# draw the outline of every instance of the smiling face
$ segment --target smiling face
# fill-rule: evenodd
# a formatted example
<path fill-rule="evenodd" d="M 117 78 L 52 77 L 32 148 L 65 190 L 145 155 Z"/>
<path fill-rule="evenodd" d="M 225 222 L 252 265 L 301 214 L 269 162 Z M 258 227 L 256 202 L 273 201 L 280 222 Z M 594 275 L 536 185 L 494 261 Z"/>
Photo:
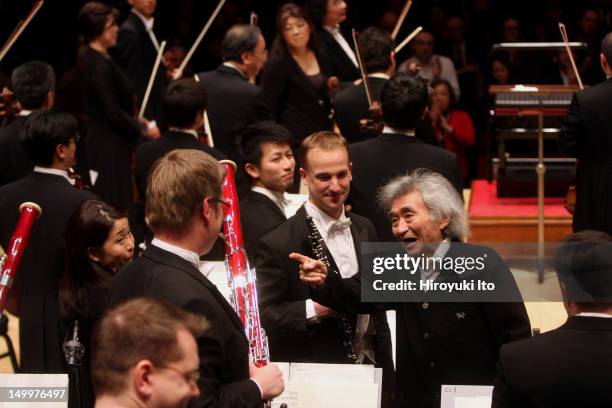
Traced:
<path fill-rule="evenodd" d="M 421 193 L 416 189 L 394 200 L 391 205 L 388 215 L 392 228 L 392 233 L 397 240 L 404 243 L 409 254 L 414 255 L 426 252 L 428 248 L 433 248 L 444 239 L 443 229 L 447 227 L 450 219 L 446 218 L 438 221 L 434 220 L 430 211 L 423 200 Z"/>
<path fill-rule="evenodd" d="M 352 178 L 351 171 L 351 166 L 346 148 L 342 147 L 338 147 L 330 149 L 323 149 L 319 147 L 314 147 L 307 152 L 305 166 L 299 170 L 309 191 L 309 199 L 311 203 L 331 217 L 336 219 L 340 217 L 344 208 L 344 203 L 348 196 L 350 189 L 350 182 Z"/>
<path fill-rule="evenodd" d="M 302 18 L 298 18 L 289 16 L 285 21 L 283 29 L 283 37 L 289 49 L 302 49 L 306 47 L 309 41 L 311 32 L 311 28 L 306 20 Z"/>

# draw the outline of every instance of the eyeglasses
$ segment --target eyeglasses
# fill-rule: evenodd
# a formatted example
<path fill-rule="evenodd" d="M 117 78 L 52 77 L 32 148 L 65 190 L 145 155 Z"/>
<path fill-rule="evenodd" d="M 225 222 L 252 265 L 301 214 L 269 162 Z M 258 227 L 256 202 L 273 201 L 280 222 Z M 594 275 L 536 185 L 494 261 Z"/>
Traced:
<path fill-rule="evenodd" d="M 220 203 L 224 205 L 226 209 L 228 209 L 232 206 L 229 203 L 219 198 L 215 197 L 211 197 L 211 201 L 212 200 L 216 202 Z"/>
<path fill-rule="evenodd" d="M 156 368 L 164 370 L 163 369 L 172 371 L 178 374 L 183 377 L 186 382 L 188 383 L 197 385 L 197 382 L 200 378 L 200 373 L 199 369 L 191 370 L 193 371 L 183 372 L 176 368 L 169 366 L 159 366 Z"/>

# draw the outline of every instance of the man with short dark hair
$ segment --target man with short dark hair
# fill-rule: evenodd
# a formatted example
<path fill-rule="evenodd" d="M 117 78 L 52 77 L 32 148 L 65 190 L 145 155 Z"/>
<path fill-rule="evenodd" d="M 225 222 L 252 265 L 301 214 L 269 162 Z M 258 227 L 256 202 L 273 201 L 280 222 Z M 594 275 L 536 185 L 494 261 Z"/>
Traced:
<path fill-rule="evenodd" d="M 612 126 L 609 121 L 612 116 L 612 104 L 608 103 L 612 97 L 612 31 L 604 37 L 601 44 L 600 63 L 607 78 L 604 82 L 575 94 L 569 107 L 567 116 L 559 137 L 561 149 L 565 153 L 578 159 L 576 182 L 576 204 L 573 221 L 573 230 L 576 232 L 588 229 L 599 230 L 612 234 L 612 196 L 611 192 L 612 180 Z"/>
<path fill-rule="evenodd" d="M 420 78 L 407 73 L 398 73 L 385 83 L 381 91 L 381 104 L 383 112 L 384 127 L 381 135 L 376 138 L 351 145 L 351 155 L 353 162 L 353 180 L 351 194 L 349 201 L 354 211 L 367 217 L 373 222 L 379 237 L 382 241 L 393 241 L 390 225 L 386 215 L 376 204 L 372 198 L 376 196 L 376 192 L 383 183 L 400 174 L 420 168 L 427 168 L 444 175 L 462 195 L 462 177 L 458 160 L 455 154 L 438 147 L 427 144 L 415 136 L 415 130 L 420 120 L 426 112 L 428 100 L 428 89 Z"/>
<path fill-rule="evenodd" d="M 110 408 L 114 407 L 137 408 L 145 406 L 152 408 L 184 408 L 192 397 L 198 397 L 200 393 L 197 382 L 200 373 L 199 366 L 198 347 L 195 340 L 209 328 L 206 319 L 200 316 L 186 312 L 168 303 L 149 299 L 141 298 L 124 303 L 107 312 L 98 323 L 92 339 L 92 377 L 96 395 L 96 408 Z"/>
<path fill-rule="evenodd" d="M 241 219 L 245 242 L 245 249 L 251 260 L 254 256 L 256 244 L 264 235 L 285 221 L 290 216 L 287 212 L 290 200 L 286 191 L 293 183 L 295 160 L 291 146 L 292 138 L 290 133 L 283 127 L 271 121 L 264 121 L 252 125 L 244 129 L 239 138 L 239 152 L 244 170 L 251 182 L 251 189 L 245 197 L 240 201 Z"/>
<path fill-rule="evenodd" d="M 126 19 L 121 25 L 116 46 L 111 50 L 113 57 L 124 70 L 134 85 L 138 101 L 138 106 L 141 105 L 159 49 L 159 43 L 153 30 L 154 22 L 154 14 L 156 10 L 157 0 L 127 0 L 127 3 L 132 7 Z M 162 62 L 159 67 L 153 84 L 144 116 L 150 120 L 159 120 L 161 115 L 160 101 L 167 82 L 165 66 Z"/>
<path fill-rule="evenodd" d="M 587 230 L 565 237 L 556 255 L 556 268 L 565 307 L 569 317 L 561 327 L 533 338 L 505 345 L 501 348 L 493 393 L 493 408 L 525 408 L 554 407 L 559 408 L 612 406 L 610 373 L 612 369 L 612 355 L 608 347 L 612 340 L 612 236 L 600 231 Z"/>
<path fill-rule="evenodd" d="M 207 113 L 211 131 L 215 147 L 231 158 L 236 161 L 235 140 L 238 134 L 244 127 L 257 122 L 271 119 L 271 114 L 269 108 L 260 96 L 260 88 L 252 84 L 267 60 L 267 54 L 265 41 L 258 27 L 251 25 L 239 24 L 231 27 L 224 37 L 221 46 L 221 52 L 223 63 L 216 70 L 203 73 L 198 75 L 208 94 L 209 102 Z"/>
<path fill-rule="evenodd" d="M 203 127 L 203 112 L 206 108 L 207 102 L 207 95 L 202 85 L 191 78 L 186 78 L 173 81 L 167 88 L 161 100 L 161 107 L 165 122 L 169 129 L 158 139 L 145 142 L 137 148 L 135 158 L 135 178 L 141 196 L 145 198 L 145 193 L 148 173 L 155 161 L 174 149 L 194 149 L 203 151 L 220 160 L 226 157 L 218 151 L 200 142 L 198 133 Z"/>
<path fill-rule="evenodd" d="M 145 296 L 168 301 L 184 310 L 204 316 L 210 323 L 210 329 L 197 338 L 199 348 L 201 377 L 198 382 L 202 395 L 189 406 L 196 407 L 236 407 L 261 408 L 264 401 L 280 394 L 284 388 L 281 371 L 274 364 L 259 368 L 250 363 L 249 345 L 242 323 L 234 310 L 200 269 L 200 257 L 208 253 L 218 238 L 223 221 L 223 206 L 228 204 L 222 200 L 222 185 L 225 175 L 223 166 L 211 156 L 199 150 L 179 149 L 170 152 L 156 162 L 148 177 L 146 204 L 146 220 L 155 237 L 140 257 L 125 267 L 112 279 L 108 304 L 114 305 L 135 297 Z"/>
<path fill-rule="evenodd" d="M 20 130 L 23 126 L 27 117 L 34 111 L 50 109 L 53 105 L 55 89 L 55 75 L 51 66 L 45 62 L 37 61 L 31 61 L 21 65 L 14 70 L 11 76 L 11 82 L 15 98 L 21 107 L 21 109 L 11 124 L 0 129 L 0 186 L 22 178 L 31 173 L 34 164 L 22 149 L 19 139 Z"/>
<path fill-rule="evenodd" d="M 81 202 L 94 197 L 91 193 L 75 189 L 68 175 L 68 168 L 74 164 L 76 151 L 77 122 L 70 114 L 43 111 L 30 114 L 22 128 L 22 143 L 23 149 L 35 166 L 31 175 L 0 187 L 0 246 L 7 248 L 18 219 L 20 204 L 27 201 L 36 202 L 42 209 L 42 214 L 33 227 L 29 243 L 10 294 L 14 298 L 18 311 L 12 311 L 19 315 L 21 363 L 21 371 L 27 373 L 56 373 L 64 370 L 59 331 L 60 322 L 57 298 L 60 278 L 65 267 L 63 237 L 68 219 Z"/>

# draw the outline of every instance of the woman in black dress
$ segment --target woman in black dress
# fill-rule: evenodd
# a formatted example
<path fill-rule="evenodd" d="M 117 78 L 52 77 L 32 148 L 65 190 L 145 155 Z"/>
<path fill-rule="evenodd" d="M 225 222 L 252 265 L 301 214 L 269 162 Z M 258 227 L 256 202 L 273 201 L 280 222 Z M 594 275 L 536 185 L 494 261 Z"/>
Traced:
<path fill-rule="evenodd" d="M 272 109 L 275 120 L 289 130 L 298 143 L 306 137 L 315 132 L 325 130 L 332 130 L 332 118 L 328 93 L 326 69 L 321 64 L 321 60 L 317 55 L 313 34 L 313 26 L 303 9 L 295 4 L 289 3 L 280 8 L 277 17 L 277 32 L 272 49 L 271 56 L 266 65 L 262 80 L 262 92 Z"/>
<path fill-rule="evenodd" d="M 85 353 L 81 360 L 81 367 L 70 370 L 71 389 L 70 408 L 92 407 L 95 400 L 89 376 L 90 360 L 90 339 L 93 327 L 105 309 L 110 280 L 117 270 L 132 259 L 134 248 L 134 240 L 130 230 L 127 215 L 113 206 L 97 200 L 87 200 L 80 205 L 68 221 L 66 232 L 67 267 L 61 282 L 59 297 L 61 318 L 66 328 L 66 339 L 72 339 L 75 322 L 78 322 L 78 340 L 85 348 Z"/>
<path fill-rule="evenodd" d="M 93 186 L 92 190 L 103 199 L 130 211 L 133 203 L 132 177 L 131 164 L 133 149 L 140 136 L 159 137 L 159 131 L 156 127 L 148 128 L 146 120 L 136 120 L 135 115 L 135 98 L 134 89 L 130 81 L 118 65 L 110 58 L 108 50 L 116 45 L 118 32 L 117 20 L 118 14 L 117 10 L 99 2 L 88 2 L 82 8 L 78 17 L 81 31 L 88 45 L 84 58 L 83 87 L 85 107 L 88 118 L 87 147 L 91 181 Z"/>

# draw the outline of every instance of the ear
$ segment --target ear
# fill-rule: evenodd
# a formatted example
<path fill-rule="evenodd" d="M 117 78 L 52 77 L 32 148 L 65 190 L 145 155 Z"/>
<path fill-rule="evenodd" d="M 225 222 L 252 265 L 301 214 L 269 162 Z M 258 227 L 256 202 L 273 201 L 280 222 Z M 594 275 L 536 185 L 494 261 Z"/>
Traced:
<path fill-rule="evenodd" d="M 611 67 L 610 67 L 606 58 L 603 52 L 601 53 L 600 54 L 600 63 L 601 67 L 605 74 L 608 74 L 608 69 L 609 71 Z"/>
<path fill-rule="evenodd" d="M 154 370 L 154 367 L 151 361 L 147 360 L 142 360 L 137 363 L 135 367 L 130 370 L 131 381 L 137 394 L 142 397 L 147 398 L 153 394 L 154 388 L 151 377 Z"/>
<path fill-rule="evenodd" d="M 307 174 L 304 168 L 302 167 L 301 166 L 299 170 L 301 178 L 306 186 L 308 186 L 307 175 Z"/>
<path fill-rule="evenodd" d="M 50 109 L 53 107 L 55 98 L 55 92 L 53 91 L 49 91 L 45 102 L 43 106 L 44 109 Z"/>
<path fill-rule="evenodd" d="M 349 162 L 349 180 L 352 181 L 352 162 Z"/>
<path fill-rule="evenodd" d="M 204 224 L 207 226 L 209 225 L 213 216 L 213 213 L 214 209 L 213 208 L 214 204 L 212 201 L 211 197 L 205 197 L 202 202 L 202 206 L 201 213 Z"/>
<path fill-rule="evenodd" d="M 439 228 L 441 231 L 448 227 L 448 226 L 450 222 L 450 217 L 445 217 L 440 221 Z"/>
<path fill-rule="evenodd" d="M 89 259 L 95 262 L 98 262 L 98 264 L 101 260 L 101 255 L 98 248 L 88 247 L 87 250 L 87 254 Z"/>
<path fill-rule="evenodd" d="M 60 161 L 64 161 L 66 158 L 66 150 L 68 147 L 67 145 L 61 144 L 57 144 L 55 150 L 55 155 Z"/>
<path fill-rule="evenodd" d="M 243 65 L 247 65 L 250 61 L 251 63 L 252 53 L 248 51 L 244 51 L 240 56 L 241 56 L 241 62 Z"/>
<path fill-rule="evenodd" d="M 260 172 L 258 168 L 254 165 L 251 163 L 247 163 L 244 168 L 245 168 L 246 173 L 252 178 L 254 179 L 258 179 L 260 176 Z"/>
<path fill-rule="evenodd" d="M 197 130 L 198 129 L 204 124 L 204 118 L 203 111 L 198 111 L 198 113 L 196 115 L 195 120 L 192 126 L 192 128 Z"/>

